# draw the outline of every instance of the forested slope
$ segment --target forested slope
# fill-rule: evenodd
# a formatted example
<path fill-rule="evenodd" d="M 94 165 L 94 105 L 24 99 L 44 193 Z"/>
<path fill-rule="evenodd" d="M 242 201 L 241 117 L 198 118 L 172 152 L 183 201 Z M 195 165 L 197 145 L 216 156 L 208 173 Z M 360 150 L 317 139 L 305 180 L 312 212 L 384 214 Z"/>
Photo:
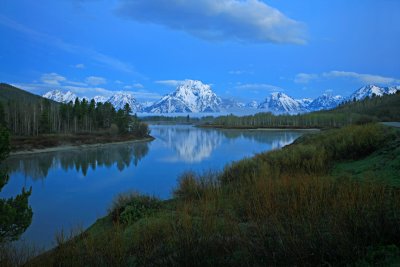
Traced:
<path fill-rule="evenodd" d="M 12 136 L 21 136 L 26 137 L 37 136 L 45 134 L 66 134 L 89 133 L 103 133 L 116 135 L 129 133 L 136 137 L 144 137 L 148 135 L 149 131 L 147 125 L 143 123 L 135 116 L 131 116 L 131 108 L 128 104 L 124 108 L 117 111 L 110 103 L 97 103 L 93 100 L 89 101 L 76 99 L 67 104 L 55 102 L 6 84 L 0 84 L 0 116 L 9 129 Z"/>
<path fill-rule="evenodd" d="M 203 126 L 230 128 L 335 128 L 353 124 L 361 124 L 369 122 L 384 121 L 400 121 L 400 93 L 392 95 L 386 95 L 379 97 L 368 98 L 361 101 L 351 102 L 347 102 L 332 110 L 314 112 L 295 115 L 274 115 L 271 113 L 258 113 L 254 115 L 240 117 L 235 115 L 221 116 L 214 119 L 213 121 L 203 124 Z"/>

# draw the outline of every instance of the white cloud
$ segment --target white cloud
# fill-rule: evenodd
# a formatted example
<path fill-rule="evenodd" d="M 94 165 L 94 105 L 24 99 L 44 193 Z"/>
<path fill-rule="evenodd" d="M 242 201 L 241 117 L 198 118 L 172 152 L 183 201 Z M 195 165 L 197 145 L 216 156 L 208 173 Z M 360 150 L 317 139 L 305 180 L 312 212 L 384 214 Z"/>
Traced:
<path fill-rule="evenodd" d="M 163 25 L 169 28 L 186 32 L 194 36 L 207 40 L 231 40 L 245 42 L 280 43 L 305 44 L 305 26 L 301 23 L 287 17 L 278 10 L 259 0 L 171 0 L 167 1 L 163 0 L 122 0 L 117 10 L 119 15 L 144 23 L 151 23 Z"/>
<path fill-rule="evenodd" d="M 155 83 L 164 85 L 168 86 L 172 86 L 175 87 L 183 83 L 185 81 L 183 80 L 158 80 L 160 81 L 155 81 Z"/>
<path fill-rule="evenodd" d="M 59 86 L 60 84 L 60 82 L 66 81 L 66 78 L 56 73 L 46 73 L 41 76 L 41 81 L 46 84 L 55 86 Z"/>
<path fill-rule="evenodd" d="M 84 69 L 85 67 L 85 65 L 81 63 L 80 64 L 76 64 L 75 67 L 76 68 L 80 69 Z"/>
<path fill-rule="evenodd" d="M 88 84 L 84 82 L 79 82 L 67 80 L 66 79 L 65 83 L 68 84 L 76 86 L 87 86 Z"/>
<path fill-rule="evenodd" d="M 298 73 L 300 74 L 297 74 L 294 80 L 295 83 L 308 83 L 313 80 L 318 79 L 318 75 L 316 74 Z"/>
<path fill-rule="evenodd" d="M 144 87 L 144 85 L 140 83 L 136 83 L 132 85 L 134 87 L 132 88 L 143 89 Z"/>
<path fill-rule="evenodd" d="M 329 71 L 331 72 L 326 72 L 322 74 L 324 77 L 331 78 L 348 78 L 355 79 L 364 83 L 369 84 L 388 84 L 399 83 L 400 81 L 400 80 L 392 77 L 387 77 L 378 75 L 366 74 L 362 74 L 354 72 L 340 71 Z"/>
<path fill-rule="evenodd" d="M 368 74 L 363 74 L 355 72 L 339 71 L 336 70 L 334 71 L 325 72 L 321 74 L 317 74 L 301 73 L 297 74 L 293 82 L 300 83 L 308 83 L 312 81 L 325 78 L 326 79 L 352 79 L 360 82 L 364 84 L 376 84 L 387 85 L 396 83 L 400 83 L 400 79 L 395 78 L 391 77 L 387 77 L 378 75 Z"/>
<path fill-rule="evenodd" d="M 105 84 L 107 83 L 105 78 L 101 77 L 94 76 L 90 76 L 86 78 L 85 81 L 87 84 L 96 86 L 97 85 Z"/>

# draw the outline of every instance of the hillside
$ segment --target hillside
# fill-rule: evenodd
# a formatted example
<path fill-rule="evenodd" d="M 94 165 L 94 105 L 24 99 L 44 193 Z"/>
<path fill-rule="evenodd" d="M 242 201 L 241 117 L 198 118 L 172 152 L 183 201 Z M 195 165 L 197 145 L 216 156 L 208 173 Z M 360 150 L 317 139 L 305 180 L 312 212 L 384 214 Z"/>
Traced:
<path fill-rule="evenodd" d="M 26 91 L 13 86 L 5 83 L 0 83 L 0 101 L 4 104 L 8 102 L 9 101 L 16 101 L 20 103 L 36 103 L 42 101 L 44 98 L 38 95 L 36 95 Z M 54 101 L 50 101 L 53 102 L 51 103 L 58 104 L 58 103 Z"/>
<path fill-rule="evenodd" d="M 361 114 L 377 118 L 381 121 L 400 121 L 400 91 L 397 91 L 397 93 L 388 95 L 384 95 L 376 97 L 368 97 L 361 101 L 353 102 L 353 101 L 340 105 L 331 112 L 338 113 L 349 113 L 349 112 Z"/>

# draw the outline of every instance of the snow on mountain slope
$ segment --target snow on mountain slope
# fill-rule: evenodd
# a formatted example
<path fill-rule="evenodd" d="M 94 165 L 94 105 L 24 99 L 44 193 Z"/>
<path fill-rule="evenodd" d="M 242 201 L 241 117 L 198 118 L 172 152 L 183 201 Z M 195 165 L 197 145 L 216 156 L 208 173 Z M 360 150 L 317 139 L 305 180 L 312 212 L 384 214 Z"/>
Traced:
<path fill-rule="evenodd" d="M 146 101 L 141 103 L 144 109 L 145 109 L 155 104 L 154 103 L 153 101 Z"/>
<path fill-rule="evenodd" d="M 96 96 L 93 98 L 96 103 L 102 103 L 109 102 L 114 106 L 116 110 L 122 109 L 127 102 L 129 104 L 133 112 L 141 112 L 143 109 L 142 104 L 138 103 L 132 94 L 128 92 L 116 92 L 113 96 L 109 98 L 102 96 Z M 64 103 L 69 103 L 70 101 L 74 102 L 77 97 L 75 94 L 69 91 L 64 93 L 59 90 L 50 91 L 43 95 L 43 97 L 59 102 Z M 92 100 L 86 97 L 79 98 L 80 102 L 84 99 L 89 102 Z"/>
<path fill-rule="evenodd" d="M 196 80 L 186 80 L 178 86 L 174 92 L 165 96 L 160 100 L 153 105 L 148 108 L 147 111 L 153 113 L 171 113 L 194 112 L 216 112 L 220 111 L 220 106 L 222 101 L 211 89 L 210 85 L 204 84 L 200 81 Z"/>
<path fill-rule="evenodd" d="M 95 103 L 103 103 L 107 102 L 108 98 L 103 96 L 96 96 L 92 99 L 94 99 Z"/>
<path fill-rule="evenodd" d="M 332 109 L 339 105 L 344 99 L 341 95 L 333 96 L 329 94 L 323 94 L 317 98 L 312 101 L 307 107 L 308 110 L 311 111 L 325 110 Z"/>
<path fill-rule="evenodd" d="M 324 94 L 314 99 L 305 98 L 296 100 L 283 93 L 273 93 L 263 102 L 259 104 L 254 100 L 246 104 L 241 103 L 232 98 L 230 99 L 221 99 L 212 91 L 210 85 L 204 84 L 200 81 L 192 80 L 186 80 L 177 87 L 175 91 L 165 96 L 155 103 L 150 102 L 138 103 L 131 92 L 117 92 L 109 98 L 102 96 L 94 96 L 95 103 L 102 102 L 110 102 L 117 110 L 123 108 L 127 102 L 130 106 L 133 112 L 167 113 L 198 112 L 206 112 L 237 111 L 255 109 L 262 109 L 277 114 L 294 114 L 334 108 L 345 100 L 361 100 L 367 97 L 380 96 L 387 94 L 393 94 L 400 90 L 400 86 L 382 87 L 371 85 L 363 86 L 357 90 L 346 99 L 340 96 L 333 96 L 328 94 Z M 74 102 L 77 97 L 73 92 L 69 91 L 64 93 L 59 90 L 55 90 L 45 93 L 43 97 L 59 102 L 65 103 Z M 79 100 L 85 99 L 89 101 L 91 100 L 85 97 Z"/>
<path fill-rule="evenodd" d="M 133 95 L 131 93 L 127 92 L 117 92 L 117 93 L 110 97 L 106 102 L 110 103 L 114 106 L 116 110 L 123 109 L 125 105 L 125 104 L 129 104 L 130 108 L 131 108 L 133 113 L 140 112 L 144 109 L 143 108 L 141 104 L 137 102 Z"/>
<path fill-rule="evenodd" d="M 252 108 L 254 109 L 258 107 L 259 105 L 260 104 L 256 101 L 254 100 L 252 101 L 251 101 L 248 103 L 246 105 L 247 108 Z"/>
<path fill-rule="evenodd" d="M 257 107 L 260 109 L 265 109 L 270 112 L 278 114 L 295 114 L 305 112 L 306 110 L 303 105 L 302 105 L 297 101 L 285 94 L 280 92 L 274 92 L 262 103 Z"/>
<path fill-rule="evenodd" d="M 245 104 L 237 101 L 238 100 L 232 99 L 234 98 L 231 98 L 227 99 L 222 99 L 222 101 L 220 105 L 221 109 L 228 110 L 233 110 L 240 109 L 245 107 Z"/>
<path fill-rule="evenodd" d="M 301 105 L 306 108 L 307 106 L 308 108 L 309 103 L 310 105 L 313 100 L 314 99 L 309 98 L 304 98 L 302 99 L 296 99 L 297 102 L 301 104 L 299 105 Z"/>
<path fill-rule="evenodd" d="M 393 94 L 400 90 L 400 86 L 385 87 L 381 87 L 374 85 L 368 85 L 362 87 L 357 90 L 351 95 L 347 99 L 352 101 L 352 100 L 356 99 L 357 100 L 361 100 L 367 97 L 372 97 L 373 95 L 377 96 L 381 96 L 387 94 Z"/>
<path fill-rule="evenodd" d="M 69 103 L 70 101 L 74 102 L 77 97 L 75 94 L 70 91 L 64 93 L 59 90 L 52 90 L 54 91 L 50 91 L 44 94 L 43 97 L 57 102 L 65 103 Z"/>

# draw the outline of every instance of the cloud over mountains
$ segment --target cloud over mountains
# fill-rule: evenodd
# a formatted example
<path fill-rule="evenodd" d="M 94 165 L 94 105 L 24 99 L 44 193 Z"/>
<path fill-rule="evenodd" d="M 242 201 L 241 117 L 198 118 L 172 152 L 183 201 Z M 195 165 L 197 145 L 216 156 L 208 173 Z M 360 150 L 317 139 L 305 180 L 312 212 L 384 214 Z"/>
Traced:
<path fill-rule="evenodd" d="M 150 23 L 162 25 L 175 30 L 179 30 L 205 40 L 231 40 L 243 42 L 274 43 L 280 43 L 303 44 L 306 42 L 305 37 L 305 27 L 302 23 L 289 18 L 278 10 L 270 6 L 259 0 L 186 0 L 122 0 L 116 12 L 121 16 L 143 23 Z"/>

